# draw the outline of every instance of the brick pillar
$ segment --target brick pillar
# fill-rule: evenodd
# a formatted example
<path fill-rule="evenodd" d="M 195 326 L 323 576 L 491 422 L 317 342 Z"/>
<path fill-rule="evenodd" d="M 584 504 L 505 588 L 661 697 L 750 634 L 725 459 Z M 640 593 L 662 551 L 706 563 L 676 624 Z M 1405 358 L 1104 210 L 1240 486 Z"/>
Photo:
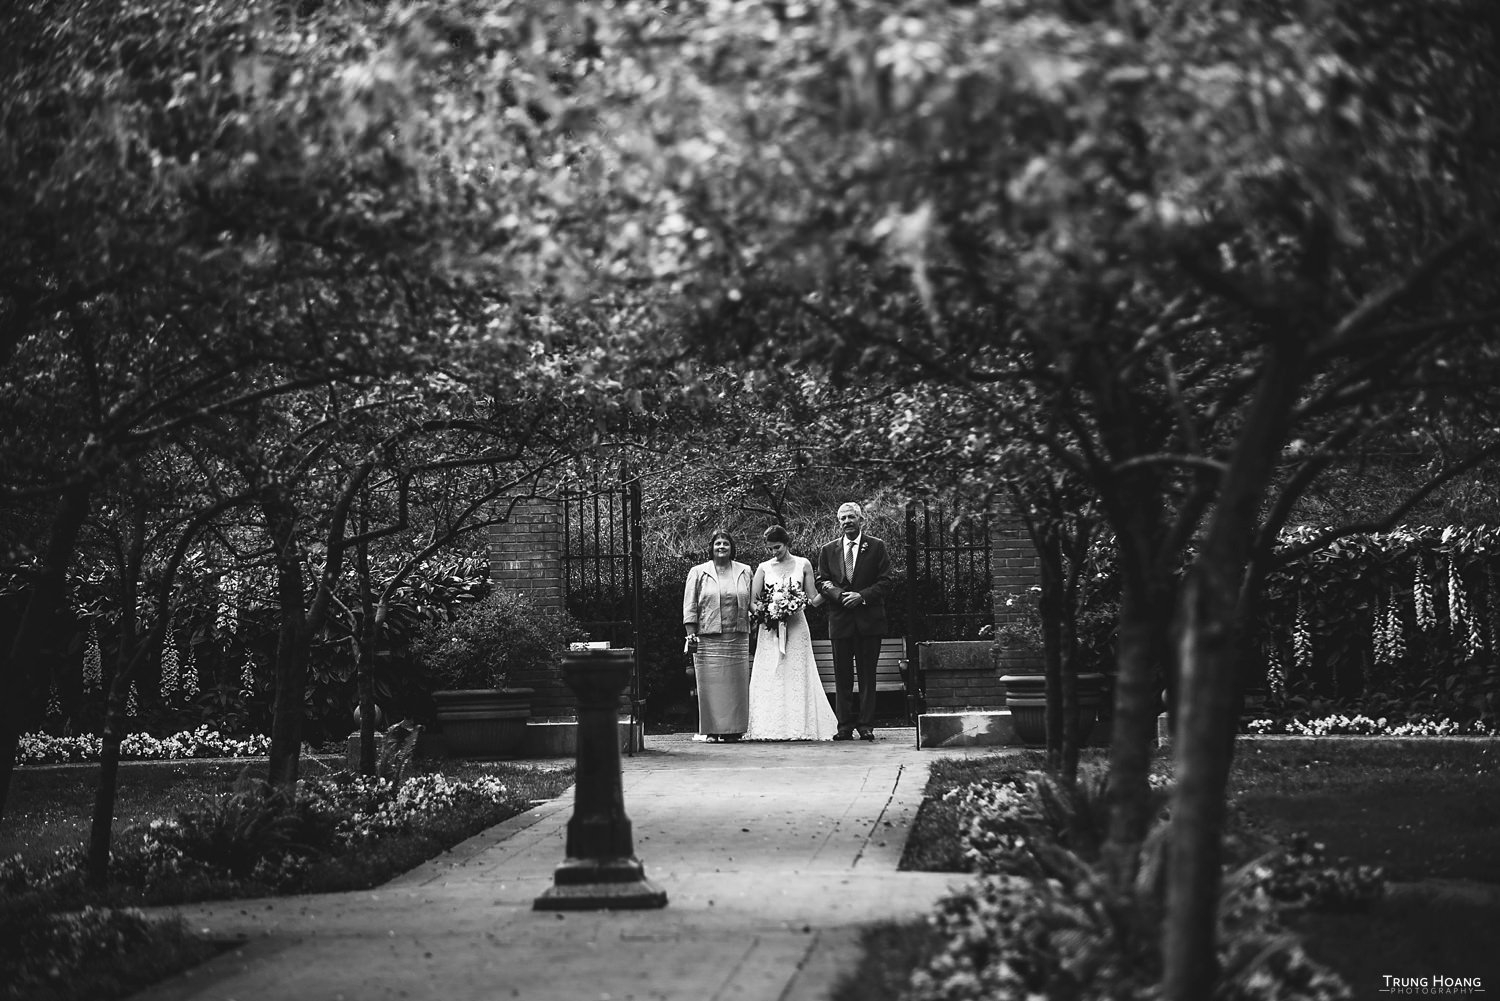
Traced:
<path fill-rule="evenodd" d="M 507 521 L 490 527 L 489 532 L 490 579 L 494 587 L 525 593 L 539 605 L 559 609 L 563 608 L 562 549 L 564 544 L 561 508 L 556 500 L 541 498 L 525 498 L 514 506 Z"/>
<path fill-rule="evenodd" d="M 490 579 L 495 588 L 525 593 L 539 605 L 561 610 L 564 606 L 562 556 L 565 543 L 562 520 L 562 508 L 556 500 L 544 498 L 525 498 L 515 504 L 507 521 L 489 528 Z M 532 717 L 544 719 L 570 716 L 576 711 L 574 695 L 563 680 L 560 671 L 539 671 L 509 678 L 511 686 L 533 688 Z"/>
<path fill-rule="evenodd" d="M 998 673 L 1040 673 L 1043 663 L 1039 640 L 1034 646 L 1007 633 L 1007 626 L 1021 626 L 1036 605 L 1038 593 L 1032 589 L 1040 585 L 1039 559 L 1022 520 L 1008 511 L 1000 510 L 990 518 L 992 557 L 992 600 L 997 639 L 995 655 Z"/>

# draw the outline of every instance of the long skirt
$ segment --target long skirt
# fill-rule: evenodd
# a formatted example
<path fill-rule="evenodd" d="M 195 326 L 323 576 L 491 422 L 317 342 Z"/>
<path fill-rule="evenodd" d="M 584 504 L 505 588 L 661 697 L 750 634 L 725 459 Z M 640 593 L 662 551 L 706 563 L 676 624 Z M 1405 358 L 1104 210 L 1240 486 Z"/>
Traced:
<path fill-rule="evenodd" d="M 743 734 L 748 725 L 749 652 L 748 633 L 732 632 L 714 635 L 700 635 L 698 648 L 694 658 L 699 707 L 699 732 L 705 735 Z"/>

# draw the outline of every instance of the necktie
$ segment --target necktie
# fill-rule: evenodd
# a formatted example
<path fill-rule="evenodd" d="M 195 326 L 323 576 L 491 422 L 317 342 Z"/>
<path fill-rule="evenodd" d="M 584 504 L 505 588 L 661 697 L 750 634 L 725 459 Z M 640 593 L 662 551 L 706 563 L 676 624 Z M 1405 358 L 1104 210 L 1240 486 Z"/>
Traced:
<path fill-rule="evenodd" d="M 846 581 L 852 581 L 855 558 L 854 557 L 854 545 L 852 541 L 845 545 L 844 576 Z"/>

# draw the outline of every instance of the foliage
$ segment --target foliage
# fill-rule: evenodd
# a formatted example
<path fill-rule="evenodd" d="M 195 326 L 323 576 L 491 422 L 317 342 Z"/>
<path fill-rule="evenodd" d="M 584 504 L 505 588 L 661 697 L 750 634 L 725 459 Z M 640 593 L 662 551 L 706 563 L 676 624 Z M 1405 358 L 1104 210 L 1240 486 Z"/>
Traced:
<path fill-rule="evenodd" d="M 1246 724 L 1246 732 L 1254 734 L 1284 734 L 1294 736 L 1320 737 L 1346 735 L 1372 735 L 1396 737 L 1468 736 L 1494 737 L 1500 732 L 1474 721 L 1457 721 L 1446 718 L 1409 717 L 1403 722 L 1395 722 L 1384 717 L 1376 718 L 1360 715 L 1351 716 L 1338 714 L 1319 718 L 1253 719 Z"/>
<path fill-rule="evenodd" d="M 1264 708 L 1275 710 L 1278 728 L 1296 717 L 1332 716 L 1331 707 L 1345 707 L 1345 716 L 1387 717 L 1392 727 L 1436 717 L 1458 727 L 1476 721 L 1492 726 L 1500 706 L 1500 590 L 1500 529 L 1490 526 L 1409 526 L 1389 531 L 1342 535 L 1316 546 L 1326 530 L 1304 525 L 1281 533 L 1274 558 L 1278 564 L 1262 581 L 1250 689 L 1269 698 Z M 1088 569 L 1091 584 L 1080 622 L 1081 663 L 1110 671 L 1115 651 L 1114 627 L 1119 613 L 1117 552 L 1112 544 L 1093 548 Z M 1028 635 L 1040 631 L 1033 621 Z"/>
<path fill-rule="evenodd" d="M 1036 876 L 990 875 L 942 900 L 931 920 L 946 946 L 912 977 L 909 1001 L 967 1001 L 992 998 L 1152 999 L 1159 996 L 1161 919 L 1163 914 L 1165 825 L 1161 825 L 1144 845 L 1136 880 L 1122 887 L 1093 864 L 1058 846 L 1043 846 L 1034 854 L 1043 867 Z M 1221 977 L 1212 997 L 1226 1001 L 1279 1001 L 1283 998 L 1338 999 L 1352 996 L 1339 978 L 1310 959 L 1299 940 L 1279 924 L 1276 908 L 1249 869 L 1226 880 L 1219 905 Z"/>
<path fill-rule="evenodd" d="M 457 766 L 447 774 L 420 775 L 397 790 L 392 783 L 340 773 L 322 781 L 301 783 L 295 797 L 248 782 L 196 804 L 177 794 L 183 814 L 177 821 L 159 818 L 132 829 L 118 847 L 111 885 L 102 889 L 85 888 L 82 878 L 83 854 L 77 847 L 28 863 L 18 854 L 0 861 L 0 981 L 8 997 L 83 1001 L 126 996 L 214 953 L 215 945 L 192 938 L 177 920 L 148 920 L 132 909 L 112 909 L 120 903 L 166 904 L 278 893 L 323 892 L 370 888 L 526 808 L 536 799 L 556 796 L 571 782 L 571 769 L 545 770 L 509 765 Z M 323 845 L 316 856 L 290 849 L 300 840 Z M 122 810 L 132 794 L 129 786 L 122 791 Z M 318 827 L 317 839 L 308 837 L 309 823 Z M 170 782 L 169 793 L 184 783 Z"/>
<path fill-rule="evenodd" d="M 234 562 L 231 553 L 221 553 L 210 559 L 206 550 L 184 571 L 162 646 L 144 665 L 134 688 L 139 705 L 128 721 L 146 732 L 126 737 L 125 757 L 162 757 L 183 756 L 165 745 L 159 750 L 141 742 L 149 733 L 181 742 L 188 731 L 174 732 L 173 728 L 198 723 L 190 732 L 215 731 L 243 734 L 256 714 L 264 718 L 266 649 L 275 624 L 267 614 L 274 588 L 259 566 Z M 482 599 L 490 591 L 487 566 L 481 558 L 460 557 L 421 562 L 394 593 L 378 646 L 374 665 L 376 700 L 397 715 L 416 709 L 425 695 L 410 669 L 409 643 L 424 623 L 446 618 L 458 606 Z M 52 698 L 43 715 L 40 706 L 35 721 L 51 733 L 96 731 L 103 725 L 102 646 L 109 646 L 118 588 L 106 569 L 83 566 L 72 575 L 71 599 L 77 631 L 64 642 L 84 649 L 84 657 L 55 664 L 48 682 Z M 355 575 L 347 572 L 339 583 L 336 599 L 349 615 L 333 617 L 311 645 L 306 706 L 314 732 L 344 733 L 355 698 L 359 604 Z M 29 734 L 18 759 L 24 763 L 43 735 Z M 378 575 L 397 557 L 383 552 L 373 562 Z M 67 741 L 59 741 L 48 754 L 62 753 Z M 219 749 L 224 757 L 237 753 L 228 745 Z M 208 748 L 189 754 L 210 757 Z M 48 760 L 85 760 L 76 756 Z"/>
<path fill-rule="evenodd" d="M 203 725 L 192 731 L 183 731 L 165 738 L 156 738 L 146 733 L 127 734 L 121 741 L 121 760 L 166 760 L 190 758 L 224 758 L 264 756 L 270 741 L 260 734 L 241 739 L 228 737 Z M 46 734 L 23 734 L 18 747 L 18 764 L 52 764 L 98 760 L 102 739 L 94 735 L 56 737 Z"/>
<path fill-rule="evenodd" d="M 242 783 L 235 791 L 181 812 L 174 823 L 151 825 L 145 851 L 148 856 L 177 856 L 183 865 L 194 865 L 221 872 L 233 879 L 243 879 L 257 873 L 285 869 L 292 856 L 309 857 L 327 848 L 328 835 L 308 837 L 314 827 L 311 812 L 298 808 L 306 802 L 286 791 L 260 781 Z"/>
<path fill-rule="evenodd" d="M 1386 884 L 1384 870 L 1378 866 L 1357 865 L 1346 859 L 1329 858 L 1325 845 L 1304 832 L 1294 832 L 1278 852 L 1267 860 L 1267 893 L 1285 907 L 1330 912 L 1367 909 L 1384 895 Z"/>
<path fill-rule="evenodd" d="M 1156 832 L 1148 839 L 1132 884 L 1122 888 L 1099 867 L 1107 810 L 1104 769 L 1086 767 L 1075 786 L 996 758 L 983 778 L 949 788 L 941 800 L 956 807 L 968 870 L 982 874 L 979 883 L 946 899 L 931 921 L 945 944 L 914 973 L 909 997 L 920 1001 L 1040 995 L 1051 997 L 1153 997 L 1159 972 L 1159 925 L 1164 911 L 1162 862 L 1171 827 L 1164 811 L 1166 780 L 1154 780 L 1159 810 Z M 1304 834 L 1292 834 L 1270 851 L 1227 874 L 1220 906 L 1222 976 L 1216 998 L 1348 997 L 1338 978 L 1311 961 L 1298 941 L 1283 927 L 1288 910 L 1340 911 L 1366 908 L 1384 894 L 1385 878 L 1381 869 L 1329 858 L 1324 847 Z M 1252 835 L 1239 838 L 1252 847 L 1265 839 Z M 1107 986 L 1121 992 L 1095 994 Z"/>
<path fill-rule="evenodd" d="M 324 779 L 303 781 L 291 790 L 242 776 L 229 791 L 183 804 L 172 818 L 156 818 L 129 830 L 117 849 L 112 883 L 102 898 L 162 903 L 217 897 L 312 891 L 372 885 L 425 857 L 526 808 L 537 795 L 554 795 L 568 782 L 568 771 L 537 773 L 521 768 L 452 777 L 434 772 L 413 776 L 401 783 L 338 772 Z M 19 855 L 0 865 L 0 882 L 13 894 L 50 894 L 62 901 L 99 900 L 81 885 L 82 852 L 71 848 L 44 862 L 25 863 Z"/>
<path fill-rule="evenodd" d="M 1464 721 L 1478 718 L 1493 722 L 1500 710 L 1500 603 L 1500 530 L 1490 526 L 1417 526 L 1386 532 L 1346 536 L 1301 553 L 1319 533 L 1310 527 L 1283 533 L 1281 549 L 1297 555 L 1266 576 L 1258 642 L 1264 653 L 1268 687 L 1274 692 L 1284 688 L 1286 709 L 1304 712 L 1339 700 L 1378 715 L 1412 717 L 1433 713 Z"/>
<path fill-rule="evenodd" d="M 4 998 L 34 1001 L 101 1001 L 126 996 L 212 955 L 216 950 L 214 945 L 190 937 L 180 917 L 148 917 L 139 910 L 86 907 L 75 913 L 45 913 L 35 901 L 9 898 L 0 904 L 0 971 L 4 971 Z"/>
<path fill-rule="evenodd" d="M 449 620 L 426 624 L 413 641 L 412 654 L 437 689 L 504 688 L 511 677 L 556 668 L 568 643 L 583 639 L 585 635 L 567 614 L 541 606 L 522 592 L 496 591 L 485 599 L 457 609 Z"/>

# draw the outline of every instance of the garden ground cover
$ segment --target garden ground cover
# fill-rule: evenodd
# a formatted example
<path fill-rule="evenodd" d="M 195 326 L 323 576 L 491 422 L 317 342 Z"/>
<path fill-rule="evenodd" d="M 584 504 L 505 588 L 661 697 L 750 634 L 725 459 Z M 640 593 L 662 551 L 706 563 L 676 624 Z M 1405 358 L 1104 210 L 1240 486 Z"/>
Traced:
<path fill-rule="evenodd" d="M 375 887 L 487 828 L 561 793 L 574 781 L 572 764 L 555 762 L 445 762 L 436 768 L 450 784 L 503 785 L 503 794 L 493 798 L 455 798 L 452 807 L 417 811 L 415 822 L 367 836 L 356 849 L 319 857 L 271 879 L 225 873 L 139 878 L 151 871 L 131 852 L 148 825 L 245 787 L 246 780 L 264 777 L 265 761 L 186 761 L 121 763 L 114 833 L 117 858 L 108 887 L 88 889 L 71 869 L 67 877 L 35 885 L 25 871 L 39 873 L 56 864 L 60 853 L 75 855 L 88 837 L 98 766 L 24 767 L 15 772 L 0 837 L 0 982 L 0 997 L 73 1001 L 120 998 L 208 957 L 217 946 L 185 934 L 179 921 L 151 921 L 131 907 L 282 893 L 329 892 Z M 315 780 L 334 773 L 327 761 L 304 758 L 303 776 Z M 227 846 L 229 853 L 244 856 L 246 841 Z M 426 777 L 402 788 L 426 788 Z"/>
<path fill-rule="evenodd" d="M 14 771 L 5 820 L 0 825 L 0 859 L 19 854 L 28 865 L 43 863 L 58 851 L 85 843 L 89 836 L 99 765 L 25 766 Z M 174 815 L 177 810 L 201 799 L 228 791 L 241 775 L 265 773 L 265 761 L 226 760 L 188 761 L 119 763 L 117 800 L 113 831 L 117 838 L 129 828 Z M 303 760 L 303 776 L 314 777 L 330 769 L 324 759 Z"/>
<path fill-rule="evenodd" d="M 1261 833 L 1282 837 L 1301 831 L 1325 846 L 1329 857 L 1345 857 L 1355 864 L 1383 866 L 1394 881 L 1467 880 L 1500 886 L 1500 743 L 1493 741 L 1340 741 L 1336 738 L 1313 743 L 1286 741 L 1242 741 L 1238 748 L 1230 789 L 1242 822 Z M 1338 971 L 1358 998 L 1378 998 L 1382 975 L 1484 976 L 1486 984 L 1500 984 L 1500 950 L 1496 949 L 1495 929 L 1500 927 L 1500 907 L 1447 897 L 1385 901 L 1368 911 L 1338 914 L 1303 914 L 1291 923 L 1306 936 L 1310 954 Z M 978 780 L 1042 767 L 1039 751 L 934 761 L 923 805 L 906 846 L 902 869 L 966 872 L 955 807 L 940 800 L 945 792 Z M 844 982 L 834 1001 L 894 1001 L 911 969 L 936 947 L 929 930 L 920 927 L 880 926 L 866 934 L 866 961 L 858 979 Z M 1163 752 L 1156 767 L 1168 771 L 1170 758 Z M 1101 752 L 1090 751 L 1084 761 L 1102 761 Z"/>

